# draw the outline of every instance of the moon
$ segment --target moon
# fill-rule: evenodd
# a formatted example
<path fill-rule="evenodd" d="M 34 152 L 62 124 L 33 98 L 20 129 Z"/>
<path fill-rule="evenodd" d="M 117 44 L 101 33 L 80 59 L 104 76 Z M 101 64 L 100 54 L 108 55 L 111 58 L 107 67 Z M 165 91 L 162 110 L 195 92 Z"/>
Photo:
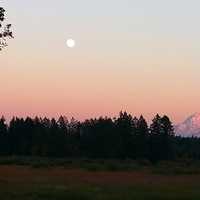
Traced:
<path fill-rule="evenodd" d="M 67 46 L 70 48 L 74 48 L 76 43 L 75 44 L 75 40 L 71 39 L 68 39 L 67 42 Z"/>

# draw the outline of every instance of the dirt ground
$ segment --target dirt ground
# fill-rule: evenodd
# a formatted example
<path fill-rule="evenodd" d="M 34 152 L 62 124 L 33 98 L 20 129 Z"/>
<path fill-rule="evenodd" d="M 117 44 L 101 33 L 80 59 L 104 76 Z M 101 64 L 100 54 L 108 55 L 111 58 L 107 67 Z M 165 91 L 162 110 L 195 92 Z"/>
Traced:
<path fill-rule="evenodd" d="M 86 184 L 111 185 L 115 185 L 119 186 L 121 185 L 125 186 L 134 185 L 154 185 L 161 184 L 168 185 L 173 184 L 174 186 L 179 185 L 184 183 L 185 186 L 200 183 L 200 175 L 179 175 L 173 176 L 152 174 L 150 171 L 146 170 L 141 171 L 107 172 L 92 172 L 84 170 L 78 169 L 65 169 L 60 167 L 50 168 L 41 168 L 37 169 L 29 167 L 23 166 L 25 167 L 19 166 L 0 166 L 0 184 L 7 183 L 20 183 L 24 184 L 29 183 L 37 183 L 74 184 Z"/>

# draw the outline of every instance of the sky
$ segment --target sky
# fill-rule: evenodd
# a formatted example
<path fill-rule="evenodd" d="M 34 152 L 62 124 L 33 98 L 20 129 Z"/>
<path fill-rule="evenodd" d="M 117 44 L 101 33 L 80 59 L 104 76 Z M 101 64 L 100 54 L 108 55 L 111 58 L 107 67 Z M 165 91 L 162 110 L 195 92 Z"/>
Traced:
<path fill-rule="evenodd" d="M 0 2 L 7 12 L 7 22 L 13 24 L 14 39 L 8 41 L 9 46 L 0 52 L 0 113 L 8 118 L 12 116 L 40 116 L 57 117 L 61 114 L 81 120 L 92 117 L 105 116 L 117 116 L 121 109 L 137 116 L 143 114 L 149 121 L 157 113 L 169 115 L 175 123 L 179 123 L 192 114 L 199 111 L 200 94 L 199 90 L 200 80 L 200 59 L 199 55 L 200 49 L 200 25 L 199 0 L 103 0 L 99 1 L 95 0 L 56 0 L 4 0 Z M 76 42 L 75 48 L 67 48 L 66 41 L 72 37 Z"/>

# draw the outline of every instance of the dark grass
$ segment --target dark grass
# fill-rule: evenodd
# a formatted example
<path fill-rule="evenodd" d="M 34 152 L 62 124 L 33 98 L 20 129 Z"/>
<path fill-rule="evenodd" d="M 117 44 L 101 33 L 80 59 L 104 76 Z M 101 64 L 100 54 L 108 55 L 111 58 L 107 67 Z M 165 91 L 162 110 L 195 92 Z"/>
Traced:
<path fill-rule="evenodd" d="M 87 159 L 80 158 L 82 159 L 73 158 L 69 159 L 59 158 L 53 158 L 31 157 L 22 157 L 12 156 L 10 157 L 0 157 L 0 165 L 10 165 L 29 166 L 33 168 L 43 168 L 62 167 L 68 169 L 81 169 L 89 171 L 131 171 L 142 170 L 146 169 L 151 172 L 155 174 L 172 175 L 181 175 L 200 174 L 200 161 L 194 160 L 185 160 L 167 161 L 163 161 L 155 164 L 151 164 L 148 160 L 137 160 L 137 161 L 129 159 L 119 160 L 109 159 L 111 160 L 99 159 Z"/>
<path fill-rule="evenodd" d="M 149 161 L 136 161 L 128 159 L 122 160 L 116 160 L 112 159 L 108 160 L 100 159 L 77 159 L 71 158 L 73 159 L 56 158 L 52 158 L 32 157 L 20 157 L 12 156 L 10 157 L 0 157 L 0 165 L 11 165 L 26 166 L 30 166 L 34 168 L 46 168 L 58 166 L 71 169 L 82 169 L 90 171 L 124 171 L 141 169 L 147 166 L 151 165 Z"/>
<path fill-rule="evenodd" d="M 15 170 L 21 170 L 21 168 L 16 168 L 16 165 L 27 167 L 30 171 L 32 170 L 37 171 L 37 168 L 42 168 L 42 170 L 58 167 L 62 167 L 66 169 L 78 169 L 95 172 L 102 171 L 109 171 L 113 173 L 120 171 L 139 171 L 143 173 L 142 171 L 150 175 L 155 174 L 162 178 L 170 177 L 169 183 L 166 181 L 157 182 L 153 180 L 145 183 L 140 182 L 136 184 L 131 183 L 125 184 L 111 183 L 99 184 L 95 183 L 91 184 L 78 181 L 71 183 L 64 184 L 62 180 L 57 180 L 51 179 L 51 173 L 49 173 L 48 179 L 38 179 L 37 183 L 27 179 L 22 180 L 12 180 L 12 178 L 8 180 L 0 178 L 0 198 L 3 200 L 77 200 L 200 200 L 200 180 L 195 180 L 187 184 L 187 177 L 195 177 L 194 174 L 200 174 L 200 162 L 189 160 L 169 162 L 161 162 L 153 165 L 147 161 L 121 160 L 109 160 L 73 159 L 64 159 L 42 158 L 14 157 L 0 157 L 0 165 L 9 165 Z M 181 182 L 172 182 L 177 177 L 186 177 L 186 179 Z"/>
<path fill-rule="evenodd" d="M 0 193 L 1 199 L 6 200 L 68 200 L 66 199 L 73 200 L 133 200 L 200 200 L 200 194 L 199 187 L 195 186 L 190 187 L 186 188 L 182 185 L 177 187 L 169 186 L 165 186 L 161 185 L 156 187 L 133 186 L 125 187 L 113 187 L 85 186 L 87 185 L 72 187 L 68 187 L 61 185 L 54 186 L 48 185 L 26 185 L 21 186 L 17 185 L 12 185 L 2 186 L 1 184 Z"/>

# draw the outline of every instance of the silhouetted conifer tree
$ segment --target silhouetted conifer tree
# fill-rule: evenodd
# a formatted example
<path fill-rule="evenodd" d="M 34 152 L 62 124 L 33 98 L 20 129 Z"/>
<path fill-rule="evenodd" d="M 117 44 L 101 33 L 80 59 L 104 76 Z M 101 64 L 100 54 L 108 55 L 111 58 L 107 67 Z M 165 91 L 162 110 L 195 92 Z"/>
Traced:
<path fill-rule="evenodd" d="M 131 115 L 126 112 L 120 112 L 119 117 L 117 118 L 115 122 L 117 134 L 119 135 L 120 139 L 120 144 L 119 155 L 121 158 L 125 158 L 132 157 L 133 155 L 133 119 Z"/>
<path fill-rule="evenodd" d="M 161 160 L 166 160 L 172 158 L 173 150 L 172 140 L 174 135 L 173 127 L 171 122 L 167 116 L 162 117 L 162 118 L 157 114 L 152 123 L 150 127 L 150 159 L 154 162 Z"/>
<path fill-rule="evenodd" d="M 137 143 L 138 147 L 137 158 L 142 159 L 144 159 L 148 157 L 149 153 L 149 130 L 148 125 L 146 121 L 142 115 L 141 115 L 138 121 L 137 128 Z"/>
<path fill-rule="evenodd" d="M 7 155 L 8 153 L 8 137 L 7 132 L 8 134 L 8 129 L 5 118 L 2 116 L 0 120 L 0 155 Z"/>

